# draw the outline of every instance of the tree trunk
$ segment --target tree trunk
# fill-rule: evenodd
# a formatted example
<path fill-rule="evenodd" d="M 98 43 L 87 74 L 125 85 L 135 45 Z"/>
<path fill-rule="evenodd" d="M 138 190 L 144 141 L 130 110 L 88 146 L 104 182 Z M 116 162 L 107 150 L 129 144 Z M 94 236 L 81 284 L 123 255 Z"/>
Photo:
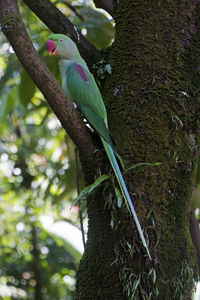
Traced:
<path fill-rule="evenodd" d="M 120 208 L 111 184 L 107 182 L 88 202 L 88 213 L 89 221 L 87 246 L 79 267 L 77 286 L 77 300 L 84 300 L 161 299 L 190 299 L 198 269 L 197 257 L 189 231 L 189 218 L 191 197 L 198 160 L 199 146 L 199 130 L 200 44 L 198 16 L 199 12 L 198 0 L 179 1 L 115 0 L 114 4 L 116 25 L 116 40 L 106 54 L 106 60 L 112 65 L 112 75 L 106 77 L 102 92 L 107 109 L 110 130 L 126 168 L 138 163 L 160 163 L 159 165 L 134 168 L 125 173 L 126 182 L 147 240 L 153 260 L 149 260 L 142 245 L 134 222 L 124 203 Z M 109 173 L 108 165 L 104 170 Z"/>

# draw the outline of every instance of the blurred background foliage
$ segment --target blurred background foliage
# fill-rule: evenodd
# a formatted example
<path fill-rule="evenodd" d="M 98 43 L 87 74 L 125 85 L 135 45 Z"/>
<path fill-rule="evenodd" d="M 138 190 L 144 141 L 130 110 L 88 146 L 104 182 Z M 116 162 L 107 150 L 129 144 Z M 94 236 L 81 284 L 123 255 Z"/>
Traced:
<path fill-rule="evenodd" d="M 0 179 L 0 299 L 30 299 L 41 300 L 74 299 L 75 283 L 75 277 L 78 265 L 83 249 L 80 230 L 79 209 L 77 205 L 70 209 L 74 200 L 77 195 L 76 176 L 75 146 L 66 134 L 45 100 L 21 65 L 5 37 L 1 33 L 0 41 Z M 98 49 L 102 49 L 110 45 L 114 37 L 114 26 L 111 17 L 100 10 L 95 10 L 93 3 L 89 1 L 66 1 L 52 1 L 82 32 Z M 48 28 L 20 1 L 20 11 L 31 39 L 40 56 L 60 82 L 60 77 L 56 57 L 49 57 L 45 50 L 45 43 L 50 32 Z M 82 188 L 83 182 L 79 163 L 79 180 Z M 86 230 L 86 212 L 83 210 L 84 224 Z"/>

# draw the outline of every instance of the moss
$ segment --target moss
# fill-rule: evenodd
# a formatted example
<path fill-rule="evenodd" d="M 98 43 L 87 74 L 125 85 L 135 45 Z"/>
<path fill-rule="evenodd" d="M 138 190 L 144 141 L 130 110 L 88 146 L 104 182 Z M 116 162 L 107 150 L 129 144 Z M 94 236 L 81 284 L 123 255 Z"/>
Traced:
<path fill-rule="evenodd" d="M 106 200 L 101 200 L 101 216 L 97 215 L 97 201 L 89 213 L 90 220 L 104 223 L 100 225 L 89 223 L 89 229 L 93 235 L 89 237 L 89 245 L 91 249 L 87 251 L 87 259 L 83 259 L 84 268 L 88 271 L 88 264 L 93 269 L 96 263 L 99 268 L 97 281 L 91 281 L 91 273 L 89 274 L 90 286 L 91 282 L 99 288 L 98 280 L 104 280 L 101 292 L 105 299 L 122 299 L 141 299 L 189 299 L 194 280 L 197 275 L 197 261 L 189 232 L 189 214 L 192 188 L 194 181 L 198 158 L 199 140 L 198 136 L 199 126 L 199 104 L 198 100 L 200 81 L 198 62 L 200 51 L 199 25 L 196 21 L 196 1 L 138 1 L 127 0 L 123 1 L 115 1 L 116 27 L 116 39 L 113 45 L 106 54 L 105 60 L 109 62 L 112 68 L 112 76 L 107 76 L 102 87 L 102 91 L 108 112 L 109 126 L 117 146 L 117 150 L 123 159 L 127 168 L 139 162 L 162 163 L 158 166 L 138 169 L 126 173 L 127 184 L 140 221 L 150 246 L 153 262 L 149 261 L 142 246 L 134 223 L 124 204 L 119 210 L 113 200 L 111 208 L 104 210 Z M 112 256 L 113 280 L 109 278 L 111 285 L 118 283 L 118 291 L 114 298 L 110 295 L 111 291 L 105 291 L 105 277 L 102 279 L 102 268 L 108 269 L 106 263 L 111 262 Z M 113 249 L 109 251 L 107 260 L 98 258 L 100 240 L 93 236 L 99 233 L 98 228 L 104 234 L 104 238 L 111 238 L 109 245 Z M 110 229 L 110 220 L 114 213 L 115 221 L 115 231 Z M 89 262 L 91 255 L 95 256 L 96 262 Z M 109 198 L 109 193 L 105 193 L 105 197 Z M 105 253 L 104 244 L 101 250 Z M 92 243 L 96 241 L 96 248 Z M 104 265 L 100 266 L 101 261 Z"/>
<path fill-rule="evenodd" d="M 16 22 L 15 23 L 16 19 L 15 15 L 11 16 L 13 15 L 7 14 L 9 15 L 5 15 L 4 20 L 4 22 L 2 24 L 2 28 L 11 27 L 15 26 Z"/>
<path fill-rule="evenodd" d="M 124 160 L 127 167 L 139 162 L 162 163 L 155 168 L 146 169 L 145 172 L 129 174 L 129 181 L 132 181 L 132 190 L 135 194 L 136 205 L 140 220 L 144 217 L 150 207 L 154 208 L 157 235 L 159 239 L 156 249 L 152 250 L 159 263 L 155 268 L 157 272 L 157 282 L 159 293 L 158 299 L 168 299 L 172 297 L 179 299 L 180 294 L 174 294 L 174 278 L 179 278 L 185 288 L 187 294 L 193 285 L 193 277 L 187 287 L 184 284 L 184 275 L 181 279 L 182 260 L 195 274 L 197 263 L 194 250 L 189 232 L 188 222 L 192 187 L 194 182 L 197 160 L 198 139 L 196 138 L 198 131 L 197 113 L 199 106 L 196 99 L 199 94 L 200 78 L 197 68 L 199 53 L 199 38 L 197 33 L 199 28 L 195 21 L 195 3 L 173 1 L 155 2 L 150 5 L 148 1 L 125 1 L 125 3 L 116 3 L 117 22 L 116 31 L 116 40 L 110 53 L 108 60 L 112 67 L 114 79 L 110 77 L 106 82 L 105 91 L 108 91 L 107 104 L 109 111 L 109 124 L 120 154 Z M 155 243 L 156 238 L 153 232 L 149 231 L 150 245 Z M 129 266 L 128 258 L 121 266 L 125 263 Z M 142 275 L 145 283 L 146 276 Z M 170 284 L 172 289 L 167 291 Z M 126 234 L 127 241 L 131 241 Z M 151 225 L 146 220 L 146 225 Z M 146 270 L 144 266 L 140 267 Z M 146 293 L 148 289 L 146 284 Z"/>

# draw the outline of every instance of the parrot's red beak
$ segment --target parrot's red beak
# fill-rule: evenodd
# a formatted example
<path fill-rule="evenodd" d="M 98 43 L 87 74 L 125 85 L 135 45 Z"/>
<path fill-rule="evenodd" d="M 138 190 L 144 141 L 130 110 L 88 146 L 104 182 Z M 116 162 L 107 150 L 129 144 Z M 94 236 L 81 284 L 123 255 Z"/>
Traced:
<path fill-rule="evenodd" d="M 46 44 L 46 48 L 49 54 L 56 55 L 57 57 L 57 53 L 56 49 L 57 45 L 51 40 L 48 40 Z"/>

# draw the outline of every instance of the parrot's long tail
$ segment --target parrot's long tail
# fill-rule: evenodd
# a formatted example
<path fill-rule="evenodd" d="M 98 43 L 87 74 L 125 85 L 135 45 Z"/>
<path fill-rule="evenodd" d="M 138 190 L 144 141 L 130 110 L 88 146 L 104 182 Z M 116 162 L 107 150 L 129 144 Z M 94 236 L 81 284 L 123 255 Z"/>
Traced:
<path fill-rule="evenodd" d="M 147 245 L 145 240 L 143 232 L 136 213 L 134 208 L 125 183 L 119 167 L 113 150 L 111 145 L 106 142 L 102 137 L 101 139 L 108 157 L 110 161 L 112 167 L 116 176 L 122 193 L 124 198 L 128 205 L 132 213 L 141 239 L 143 244 L 146 249 L 147 252 L 150 259 L 151 261 L 151 256 Z"/>

